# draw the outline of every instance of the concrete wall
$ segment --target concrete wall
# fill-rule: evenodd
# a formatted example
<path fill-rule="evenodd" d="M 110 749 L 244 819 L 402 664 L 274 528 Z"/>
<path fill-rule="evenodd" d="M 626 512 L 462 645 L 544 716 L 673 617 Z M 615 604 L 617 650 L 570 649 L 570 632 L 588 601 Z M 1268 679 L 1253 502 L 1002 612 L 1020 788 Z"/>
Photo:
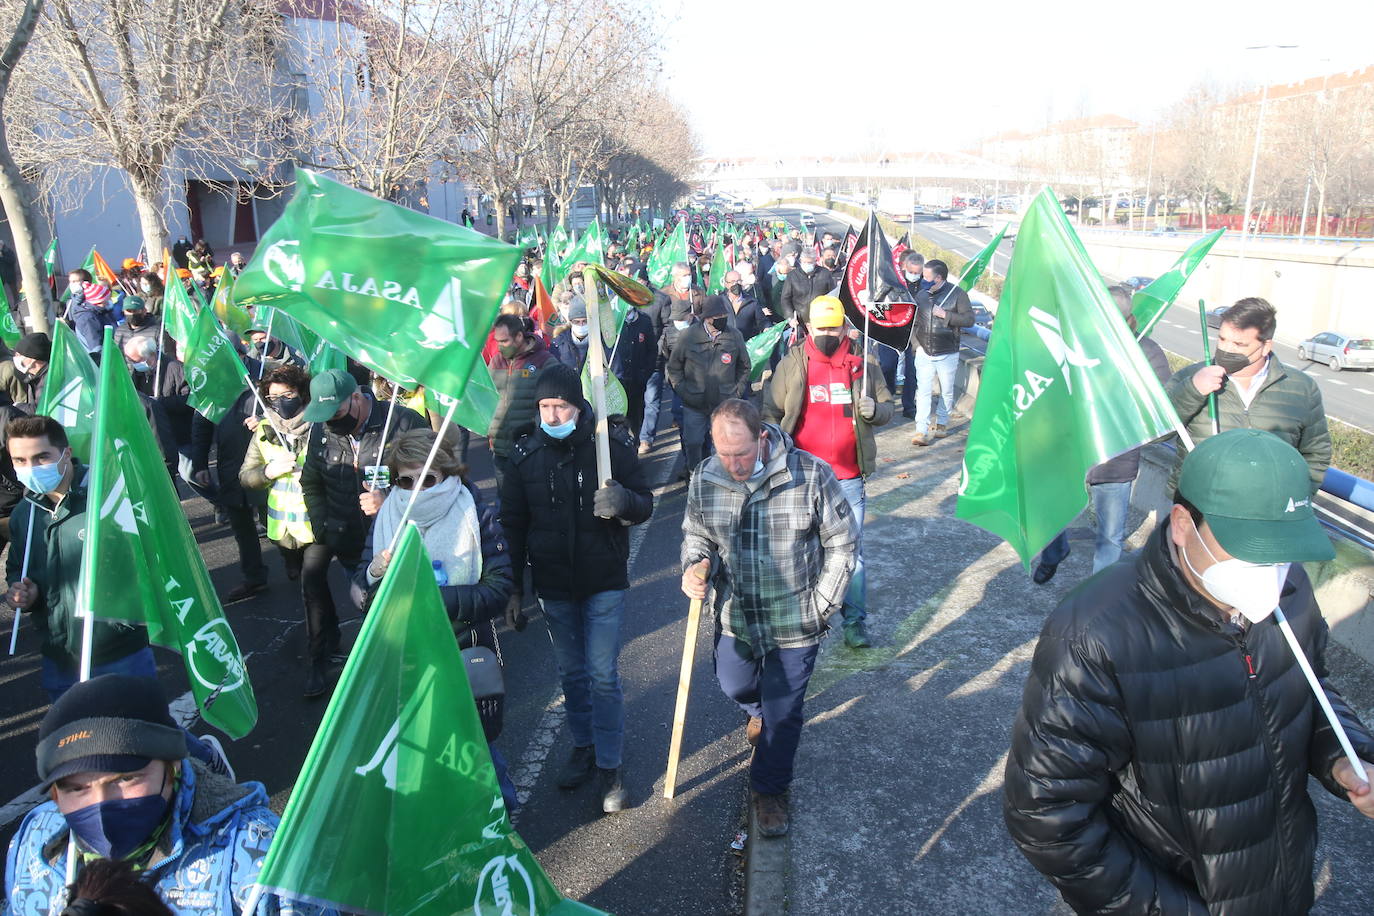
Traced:
<path fill-rule="evenodd" d="M 1225 305 L 1247 296 L 1264 297 L 1279 311 L 1278 340 L 1293 345 L 1316 333 L 1332 330 L 1359 336 L 1374 336 L 1374 246 L 1362 245 L 1282 243 L 1250 240 L 1243 263 L 1239 258 L 1239 240 L 1223 236 L 1189 281 L 1179 302 L 1195 307 L 1199 297 L 1211 307 Z M 1197 237 L 1187 235 L 1177 238 L 1084 230 L 1080 236 L 1101 273 L 1117 280 L 1134 275 L 1159 277 Z"/>

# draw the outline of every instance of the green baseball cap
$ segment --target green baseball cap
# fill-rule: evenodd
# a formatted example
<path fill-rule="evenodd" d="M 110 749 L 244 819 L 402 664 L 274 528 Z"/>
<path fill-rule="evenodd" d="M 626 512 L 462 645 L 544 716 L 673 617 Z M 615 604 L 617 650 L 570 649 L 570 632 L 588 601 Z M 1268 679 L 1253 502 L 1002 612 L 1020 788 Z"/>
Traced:
<path fill-rule="evenodd" d="M 359 387 L 356 379 L 343 369 L 331 369 L 315 376 L 310 382 L 310 400 L 303 413 L 303 420 L 312 423 L 331 420 L 349 398 Z"/>
<path fill-rule="evenodd" d="M 1240 560 L 1263 564 L 1327 560 L 1334 557 L 1334 548 L 1313 512 L 1310 470 L 1299 452 L 1276 435 L 1257 429 L 1232 429 L 1204 440 L 1184 459 L 1178 485 L 1178 492 L 1202 513 L 1221 547 Z"/>

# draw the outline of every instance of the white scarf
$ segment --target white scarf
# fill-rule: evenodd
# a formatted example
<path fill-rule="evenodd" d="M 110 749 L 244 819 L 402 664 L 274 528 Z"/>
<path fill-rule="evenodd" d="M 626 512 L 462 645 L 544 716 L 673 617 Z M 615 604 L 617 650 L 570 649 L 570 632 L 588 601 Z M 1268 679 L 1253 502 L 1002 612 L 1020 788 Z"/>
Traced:
<path fill-rule="evenodd" d="M 471 494 L 458 477 L 451 475 L 435 486 L 417 493 L 410 518 L 419 528 L 431 561 L 441 564 L 449 585 L 472 585 L 479 581 L 482 571 L 482 545 L 480 524 L 475 504 Z M 398 524 L 412 495 L 411 491 L 391 489 L 375 519 L 372 537 L 373 550 L 378 553 L 390 546 Z"/>

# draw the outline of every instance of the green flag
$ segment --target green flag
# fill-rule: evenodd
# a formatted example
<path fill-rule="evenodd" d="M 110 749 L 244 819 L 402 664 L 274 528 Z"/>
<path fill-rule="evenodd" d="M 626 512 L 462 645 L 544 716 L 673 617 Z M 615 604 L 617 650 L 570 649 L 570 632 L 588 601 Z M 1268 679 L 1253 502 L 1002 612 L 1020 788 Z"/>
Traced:
<path fill-rule="evenodd" d="M 976 283 L 991 262 L 1008 228 L 1008 224 L 1004 224 L 1002 228 L 980 252 L 966 264 L 957 285 L 961 287 L 966 291 L 972 291 Z"/>
<path fill-rule="evenodd" d="M 394 916 L 421 913 L 536 916 L 599 912 L 562 897 L 509 822 L 461 656 L 418 528 L 408 525 L 329 704 L 257 879 L 266 891 L 347 911 Z"/>
<path fill-rule="evenodd" d="M 219 423 L 229 411 L 245 390 L 247 373 L 233 346 L 210 311 L 202 310 L 198 314 L 190 336 L 183 345 L 185 375 L 189 391 L 188 401 L 192 407 L 212 423 Z"/>
<path fill-rule="evenodd" d="M 626 415 L 628 408 L 628 398 L 623 386 L 617 377 L 609 369 L 604 373 L 604 378 L 607 416 Z M 583 364 L 581 375 L 581 383 L 583 394 L 589 404 L 595 409 L 595 400 L 593 394 L 593 384 L 590 370 L 591 360 L 589 351 L 588 357 Z"/>
<path fill-rule="evenodd" d="M 162 454 L 109 328 L 103 346 L 91 458 L 80 598 L 82 610 L 103 618 L 146 625 L 149 641 L 181 653 L 192 692 L 205 719 L 234 738 L 243 738 L 257 722 L 257 709 L 247 670 L 165 466 Z"/>
<path fill-rule="evenodd" d="M 297 169 L 297 193 L 263 238 L 253 258 L 235 283 L 235 301 L 277 306 L 352 358 L 401 386 L 412 390 L 420 385 L 454 397 L 461 397 L 521 254 L 517 247 L 352 189 L 303 169 Z"/>
<path fill-rule="evenodd" d="M 671 269 L 674 263 L 688 260 L 688 248 L 685 222 L 679 222 L 673 231 L 661 244 L 657 245 L 650 256 L 647 270 L 650 281 L 655 287 L 664 288 L 671 279 Z"/>
<path fill-rule="evenodd" d="M 211 308 L 215 316 L 227 328 L 241 339 L 245 339 L 253 323 L 252 317 L 244 308 L 233 301 L 233 290 L 236 278 L 226 270 L 216 288 L 211 304 Z"/>
<path fill-rule="evenodd" d="M 597 220 L 593 219 L 578 242 L 560 259 L 560 265 L 557 276 L 560 281 L 566 278 L 576 264 L 583 261 L 598 265 L 604 265 L 604 235 Z"/>
<path fill-rule="evenodd" d="M 713 295 L 722 293 L 724 289 L 724 276 L 730 269 L 730 265 L 727 259 L 723 229 L 716 232 L 716 249 L 710 271 L 708 293 Z"/>
<path fill-rule="evenodd" d="M 91 444 L 94 431 L 98 369 L 85 348 L 63 321 L 56 321 L 53 326 L 51 357 L 42 394 L 36 407 L 36 414 L 52 417 L 65 428 L 73 454 L 82 462 L 90 464 Z"/>
<path fill-rule="evenodd" d="M 0 286 L 0 315 L 0 339 L 12 350 L 23 335 L 18 327 L 7 292 Z"/>
<path fill-rule="evenodd" d="M 517 242 L 519 248 L 524 249 L 535 247 L 540 243 L 540 234 L 537 224 L 532 224 L 522 228 L 518 235 Z"/>
<path fill-rule="evenodd" d="M 1226 230 L 1222 227 L 1200 239 L 1188 248 L 1167 272 L 1133 295 L 1132 300 L 1132 315 L 1137 323 L 1136 338 L 1140 339 L 1148 335 L 1179 294 L 1193 272 Z"/>
<path fill-rule="evenodd" d="M 46 272 L 49 277 L 52 277 L 55 270 L 57 250 L 57 239 L 55 234 L 44 254 L 44 263 Z"/>
<path fill-rule="evenodd" d="M 466 388 L 454 414 L 453 423 L 483 436 L 488 435 L 499 399 L 488 368 L 479 360 L 474 367 Z M 442 416 L 446 414 L 454 399 L 426 388 L 425 393 L 425 407 L 430 413 Z"/>
<path fill-rule="evenodd" d="M 766 328 L 753 337 L 746 341 L 746 348 L 750 361 L 751 368 L 750 377 L 751 382 L 758 381 L 762 376 L 763 371 L 767 368 L 773 352 L 789 325 L 785 322 L 779 322 Z"/>
<path fill-rule="evenodd" d="M 1072 521 L 1087 502 L 1085 475 L 1092 466 L 1172 431 L 1178 421 L 1172 406 L 1052 192 L 1046 187 L 1027 210 L 999 309 L 997 333 L 992 336 L 984 364 L 966 448 L 956 515 L 1007 539 L 1029 569 L 1030 559 Z"/>
<path fill-rule="evenodd" d="M 174 275 L 167 282 L 163 303 L 165 330 L 174 340 L 184 345 L 193 333 L 200 309 L 187 292 L 182 281 Z"/>

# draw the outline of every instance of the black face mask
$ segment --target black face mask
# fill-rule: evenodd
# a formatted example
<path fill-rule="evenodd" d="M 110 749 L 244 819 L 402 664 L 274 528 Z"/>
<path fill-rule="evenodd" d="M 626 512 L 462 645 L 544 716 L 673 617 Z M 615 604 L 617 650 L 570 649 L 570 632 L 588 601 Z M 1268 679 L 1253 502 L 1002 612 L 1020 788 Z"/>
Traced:
<path fill-rule="evenodd" d="M 820 352 L 827 357 L 833 356 L 838 349 L 841 341 L 838 336 L 830 335 L 820 335 L 812 338 L 813 343 Z"/>
<path fill-rule="evenodd" d="M 726 329 L 728 322 L 726 316 L 718 316 L 708 319 L 713 328 L 718 331 L 722 331 Z"/>
<path fill-rule="evenodd" d="M 283 396 L 270 399 L 270 404 L 280 417 L 287 420 L 291 419 L 299 415 L 303 409 L 304 401 L 300 396 Z M 349 418 L 350 428 L 352 422 Z M 330 420 L 331 424 L 335 421 Z M 350 430 L 342 430 L 346 432 Z"/>
<path fill-rule="evenodd" d="M 741 296 L 743 289 L 742 283 L 734 283 L 729 286 L 728 289 L 729 294 L 733 296 Z"/>
<path fill-rule="evenodd" d="M 1213 364 L 1222 368 L 1228 376 L 1244 370 L 1254 362 L 1244 354 L 1218 348 L 1214 355 Z"/>
<path fill-rule="evenodd" d="M 328 420 L 325 424 L 328 430 L 337 435 L 348 435 L 352 433 L 357 423 L 356 419 L 348 412 L 341 417 Z"/>
<path fill-rule="evenodd" d="M 131 312 L 126 314 L 126 320 L 129 326 L 134 329 L 138 329 L 147 325 L 150 320 L 150 316 L 145 313 L 137 313 Z"/>

